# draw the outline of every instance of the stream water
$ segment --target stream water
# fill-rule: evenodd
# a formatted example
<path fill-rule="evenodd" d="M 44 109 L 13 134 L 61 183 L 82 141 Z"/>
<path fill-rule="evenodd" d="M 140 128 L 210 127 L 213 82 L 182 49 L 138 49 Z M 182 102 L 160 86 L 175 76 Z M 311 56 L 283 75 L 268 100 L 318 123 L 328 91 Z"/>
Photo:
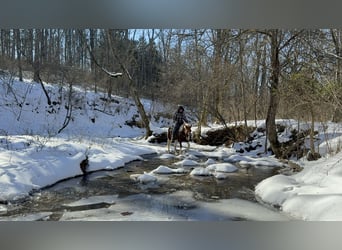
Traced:
<path fill-rule="evenodd" d="M 150 185 L 142 184 L 135 181 L 129 177 L 133 174 L 141 174 L 145 172 L 149 172 L 161 165 L 171 166 L 176 161 L 180 159 L 161 159 L 156 155 L 149 155 L 144 157 L 144 161 L 135 161 L 128 164 L 124 167 L 113 171 L 100 171 L 91 173 L 84 177 L 71 178 L 60 182 L 36 192 L 25 200 L 20 202 L 9 204 L 7 213 L 0 216 L 0 219 L 15 219 L 20 220 L 27 214 L 48 213 L 48 216 L 43 220 L 60 220 L 66 211 L 82 211 L 108 208 L 111 204 L 104 202 L 97 202 L 89 204 L 84 204 L 80 206 L 66 207 L 66 205 L 82 199 L 97 196 L 112 196 L 116 195 L 117 199 L 138 198 L 148 202 L 146 197 L 169 195 L 177 191 L 187 191 L 192 193 L 194 201 L 207 202 L 213 202 L 224 199 L 232 199 L 236 198 L 253 202 L 256 202 L 253 190 L 256 184 L 262 180 L 277 173 L 277 169 L 273 168 L 251 168 L 247 173 L 246 169 L 240 169 L 236 172 L 230 173 L 226 179 L 219 180 L 212 176 L 204 177 L 195 177 L 185 174 L 159 175 L 158 182 Z M 170 206 L 164 204 L 163 206 L 154 206 L 153 209 L 167 213 L 170 211 Z M 177 207 L 176 209 L 184 210 L 184 207 Z M 206 161 L 206 157 L 199 160 Z M 190 169 L 195 166 L 190 167 L 185 167 Z"/>

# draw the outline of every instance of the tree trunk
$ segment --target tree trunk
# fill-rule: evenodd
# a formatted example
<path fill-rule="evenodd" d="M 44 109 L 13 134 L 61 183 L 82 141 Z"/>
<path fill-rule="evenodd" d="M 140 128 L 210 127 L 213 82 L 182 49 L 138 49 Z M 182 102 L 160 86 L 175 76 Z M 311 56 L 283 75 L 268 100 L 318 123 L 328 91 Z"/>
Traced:
<path fill-rule="evenodd" d="M 253 85 L 254 91 L 254 95 L 253 106 L 255 127 L 257 127 L 257 123 L 258 117 L 257 112 L 258 108 L 257 105 L 259 97 L 258 87 L 259 81 L 260 72 L 261 58 L 261 53 L 259 50 L 260 43 L 259 42 L 259 34 L 257 34 L 255 43 L 256 59 L 255 67 L 254 80 L 254 87 Z"/>
<path fill-rule="evenodd" d="M 315 153 L 314 139 L 314 135 L 315 119 L 314 110 L 312 104 L 310 107 L 311 121 L 310 138 L 310 150 L 313 155 L 315 155 L 316 151 Z"/>
<path fill-rule="evenodd" d="M 72 104 L 72 98 L 73 84 L 71 83 L 69 83 L 69 87 L 68 100 L 67 111 L 62 127 L 59 129 L 57 133 L 59 134 L 60 133 L 67 127 L 71 119 L 73 105 Z"/>
<path fill-rule="evenodd" d="M 33 65 L 34 75 L 34 81 L 40 83 L 47 100 L 48 105 L 51 105 L 51 100 L 47 91 L 40 76 L 41 61 L 40 61 L 41 59 L 39 55 L 41 52 L 41 48 L 40 44 L 41 40 L 41 31 L 37 29 L 36 31 L 35 48 L 35 52 Z"/>
<path fill-rule="evenodd" d="M 91 72 L 93 76 L 94 84 L 94 90 L 96 94 L 97 92 L 97 83 L 96 66 L 94 60 L 91 60 Z M 90 45 L 91 51 L 94 51 L 95 49 L 95 40 L 96 30 L 92 29 L 89 30 L 90 34 Z"/>
<path fill-rule="evenodd" d="M 152 132 L 150 128 L 150 122 L 147 115 L 146 114 L 143 104 L 141 102 L 137 91 L 136 88 L 132 87 L 132 91 L 134 100 L 137 107 L 143 123 L 145 128 L 145 139 L 152 135 Z M 132 86 L 132 83 L 131 84 Z"/>
<path fill-rule="evenodd" d="M 36 82 L 40 82 L 40 58 L 39 56 L 41 52 L 40 49 L 40 33 L 39 29 L 36 29 L 35 31 L 34 48 L 34 52 L 33 67 L 34 75 L 33 80 Z"/>
<path fill-rule="evenodd" d="M 341 61 L 342 61 L 340 58 L 342 55 L 342 35 L 340 30 L 331 29 L 330 31 L 333 41 L 335 49 L 335 53 L 338 58 L 336 58 L 336 70 L 335 75 L 336 75 L 335 79 L 338 85 L 342 85 L 341 78 L 342 65 Z M 335 109 L 335 110 L 332 121 L 335 122 L 340 122 L 342 119 L 342 113 L 339 107 Z"/>
<path fill-rule="evenodd" d="M 16 48 L 17 53 L 18 69 L 19 77 L 19 81 L 23 81 L 22 69 L 21 54 L 22 54 L 21 47 L 21 42 L 20 31 L 19 29 L 15 29 L 16 37 L 16 44 L 17 50 Z"/>
<path fill-rule="evenodd" d="M 266 57 L 267 59 L 266 51 L 266 47 L 265 45 L 262 53 L 262 57 L 261 68 L 262 66 L 260 83 L 259 97 L 258 95 L 259 100 L 258 102 L 259 110 L 258 112 L 259 116 L 264 117 L 266 113 L 266 109 L 267 105 L 266 105 L 265 101 L 267 98 L 267 72 Z"/>
<path fill-rule="evenodd" d="M 272 30 L 270 35 L 271 41 L 271 67 L 270 90 L 270 98 L 267 115 L 266 122 L 266 131 L 268 139 L 270 143 L 271 148 L 273 152 L 277 158 L 281 157 L 280 144 L 278 140 L 276 128 L 276 122 L 275 122 L 277 111 L 279 100 L 278 94 L 278 90 L 280 70 L 279 51 L 278 30 Z"/>
<path fill-rule="evenodd" d="M 239 41 L 239 59 L 240 63 L 239 67 L 240 75 L 240 83 L 241 93 L 243 112 L 244 121 L 245 131 L 245 139 L 249 138 L 248 137 L 248 133 L 247 114 L 246 93 L 245 86 L 245 80 L 243 67 L 244 65 L 244 61 L 245 45 L 243 40 L 241 38 Z"/>

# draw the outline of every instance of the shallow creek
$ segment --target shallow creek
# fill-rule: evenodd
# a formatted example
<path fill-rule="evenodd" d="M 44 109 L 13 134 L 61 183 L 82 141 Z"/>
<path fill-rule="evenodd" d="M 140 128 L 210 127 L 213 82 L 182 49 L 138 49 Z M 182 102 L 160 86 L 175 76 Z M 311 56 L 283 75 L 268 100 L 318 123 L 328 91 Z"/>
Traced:
<path fill-rule="evenodd" d="M 210 203 L 228 199 L 238 199 L 245 200 L 256 203 L 254 192 L 255 185 L 264 179 L 277 173 L 277 168 L 250 168 L 248 172 L 244 169 L 239 168 L 237 172 L 227 174 L 227 178 L 219 180 L 212 176 L 198 177 L 193 177 L 189 173 L 166 175 L 167 174 L 158 175 L 158 182 L 151 184 L 142 184 L 131 179 L 131 174 L 140 174 L 151 171 L 162 165 L 171 167 L 174 162 L 179 161 L 179 159 L 161 159 L 156 155 L 146 155 L 143 161 L 135 161 L 128 164 L 124 167 L 113 171 L 100 171 L 91 173 L 84 177 L 77 177 L 62 181 L 51 186 L 35 192 L 29 197 L 23 201 L 9 204 L 7 213 L 0 216 L 0 220 L 60 220 L 67 213 L 104 209 L 111 207 L 115 207 L 115 203 L 119 203 L 120 199 L 143 200 L 145 204 L 149 202 L 148 208 L 164 214 L 172 213 L 178 216 L 165 218 L 176 219 L 188 218 L 191 216 L 179 217 L 182 211 L 191 209 L 196 206 L 192 206 L 195 202 Z M 185 191 L 191 194 L 191 201 L 187 200 L 177 205 L 173 202 L 165 202 L 170 199 L 169 194 Z M 114 196 L 116 200 L 111 203 L 103 201 L 93 202 L 70 206 L 66 205 L 91 197 L 97 197 Z M 151 205 L 151 197 L 163 197 L 163 205 Z M 120 216 L 130 216 L 133 212 L 121 210 Z M 185 166 L 183 168 L 189 171 L 196 166 Z M 41 214 L 41 216 L 31 217 L 27 217 L 27 215 Z M 208 158 L 200 158 L 198 162 L 204 162 Z M 231 218 L 236 220 L 244 218 Z M 208 219 L 214 219 L 217 217 L 211 217 Z M 83 217 L 76 217 L 81 220 Z"/>

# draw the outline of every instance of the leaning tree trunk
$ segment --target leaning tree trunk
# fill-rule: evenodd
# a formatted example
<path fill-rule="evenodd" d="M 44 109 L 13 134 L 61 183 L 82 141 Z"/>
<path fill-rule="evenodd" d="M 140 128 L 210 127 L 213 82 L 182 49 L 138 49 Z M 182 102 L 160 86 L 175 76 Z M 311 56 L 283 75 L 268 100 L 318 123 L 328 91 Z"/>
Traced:
<path fill-rule="evenodd" d="M 150 122 L 148 117 L 145 111 L 143 104 L 141 103 L 138 91 L 134 85 L 134 82 L 132 77 L 128 70 L 125 66 L 121 61 L 117 54 L 115 52 L 113 47 L 112 46 L 111 36 L 109 31 L 107 31 L 107 36 L 109 40 L 109 45 L 112 52 L 115 58 L 119 64 L 125 75 L 128 77 L 129 81 L 129 86 L 131 90 L 135 104 L 137 107 L 145 129 L 145 139 L 146 139 L 153 134 L 150 128 Z"/>
<path fill-rule="evenodd" d="M 122 62 L 115 52 L 113 46 L 112 48 L 112 43 L 110 33 L 111 32 L 107 31 L 107 36 L 108 42 L 110 49 L 115 59 L 116 59 L 124 73 L 128 78 L 129 82 L 129 86 L 132 93 L 135 104 L 136 105 L 146 131 L 145 136 L 146 139 L 153 134 L 150 128 L 150 124 L 149 119 L 146 113 L 143 105 L 140 100 L 138 92 L 134 85 L 133 79 L 128 70 Z M 96 59 L 93 53 L 93 52 L 87 43 L 85 43 L 92 60 L 95 64 L 97 66 L 106 74 L 110 77 L 112 77 L 116 78 L 123 75 L 121 74 L 123 73 L 116 73 L 110 72 L 100 65 Z"/>
<path fill-rule="evenodd" d="M 150 128 L 150 123 L 148 117 L 146 113 L 143 105 L 141 102 L 137 92 L 136 88 L 132 88 L 133 96 L 135 103 L 137 107 L 143 123 L 145 128 L 145 137 L 146 139 L 153 134 Z"/>

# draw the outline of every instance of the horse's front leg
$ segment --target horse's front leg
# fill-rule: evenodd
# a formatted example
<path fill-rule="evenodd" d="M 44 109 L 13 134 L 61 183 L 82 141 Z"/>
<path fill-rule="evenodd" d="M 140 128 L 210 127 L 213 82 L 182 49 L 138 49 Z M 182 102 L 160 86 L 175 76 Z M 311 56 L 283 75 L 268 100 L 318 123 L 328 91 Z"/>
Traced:
<path fill-rule="evenodd" d="M 181 156 L 182 152 L 182 143 L 183 142 L 179 141 L 180 147 L 180 153 L 179 153 Z"/>
<path fill-rule="evenodd" d="M 167 150 L 169 154 L 170 152 L 171 140 L 169 139 L 167 139 Z"/>
<path fill-rule="evenodd" d="M 189 151 L 190 147 L 190 143 L 191 142 L 187 141 L 187 151 Z"/>

